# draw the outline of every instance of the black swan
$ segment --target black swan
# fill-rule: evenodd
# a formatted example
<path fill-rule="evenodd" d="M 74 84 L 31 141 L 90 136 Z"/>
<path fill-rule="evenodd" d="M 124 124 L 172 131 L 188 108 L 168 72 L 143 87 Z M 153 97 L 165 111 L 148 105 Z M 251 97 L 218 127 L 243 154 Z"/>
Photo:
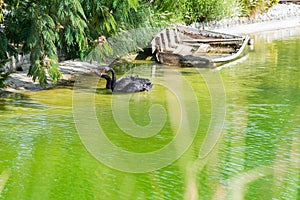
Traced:
<path fill-rule="evenodd" d="M 140 78 L 136 76 L 125 76 L 117 80 L 116 79 L 116 75 L 114 70 L 110 67 L 103 67 L 100 73 L 98 70 L 93 70 L 96 74 L 102 78 L 106 79 L 106 89 L 111 89 L 113 93 L 131 93 L 136 92 L 147 91 L 151 90 L 152 86 L 152 84 L 149 79 L 145 78 Z M 112 78 L 108 75 L 103 73 L 110 72 L 112 73 Z"/>

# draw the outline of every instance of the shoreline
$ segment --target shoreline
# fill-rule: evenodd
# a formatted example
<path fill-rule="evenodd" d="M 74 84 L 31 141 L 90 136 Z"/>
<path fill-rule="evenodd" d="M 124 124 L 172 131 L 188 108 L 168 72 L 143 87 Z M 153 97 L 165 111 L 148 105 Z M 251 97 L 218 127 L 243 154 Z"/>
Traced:
<path fill-rule="evenodd" d="M 60 62 L 60 64 L 59 68 L 61 72 L 62 76 L 60 80 L 59 79 L 57 83 L 52 83 L 48 75 L 47 74 L 48 80 L 48 84 L 44 87 L 41 86 L 38 82 L 38 81 L 33 82 L 32 77 L 27 77 L 28 70 L 15 72 L 9 75 L 9 78 L 5 81 L 6 87 L 1 89 L 0 88 L 0 93 L 3 92 L 10 92 L 31 91 L 35 91 L 40 90 L 47 89 L 58 86 L 71 84 L 75 81 L 77 76 L 80 74 L 90 73 L 90 70 L 94 68 L 98 68 L 96 64 L 92 64 L 84 61 L 74 60 L 68 60 L 66 61 Z"/>
<path fill-rule="evenodd" d="M 266 22 L 261 22 L 250 24 L 245 24 L 237 26 L 233 26 L 229 28 L 212 29 L 217 32 L 222 32 L 232 34 L 243 35 L 252 34 L 256 34 L 264 32 L 280 30 L 284 29 L 288 29 L 298 27 L 300 27 L 300 14 L 299 16 L 291 18 L 289 18 L 281 20 L 274 20 Z"/>
<path fill-rule="evenodd" d="M 282 4 L 278 3 L 268 10 L 267 12 L 259 14 L 252 18 L 243 17 L 227 18 L 217 21 L 210 22 L 206 23 L 194 23 L 190 26 L 201 29 L 202 28 L 209 30 L 212 30 L 220 32 L 225 31 L 223 32 L 234 34 L 251 34 L 269 31 L 274 31 L 280 29 L 285 29 L 300 26 L 300 5 L 290 3 L 286 4 Z"/>
<path fill-rule="evenodd" d="M 197 28 L 202 28 L 218 32 L 240 35 L 257 34 L 264 32 L 272 31 L 295 28 L 300 27 L 300 5 L 290 4 L 277 4 L 267 12 L 259 15 L 253 19 L 243 18 L 239 18 L 225 19 L 207 24 L 195 23 L 190 26 Z M 8 80 L 5 81 L 7 87 L 0 89 L 0 93 L 5 92 L 11 92 L 34 91 L 38 90 L 47 89 L 57 86 L 70 84 L 75 81 L 77 76 L 80 74 L 90 73 L 90 70 L 98 67 L 99 64 L 92 64 L 88 62 L 76 60 L 69 60 L 61 62 L 59 68 L 62 74 L 62 78 L 55 85 L 50 81 L 46 87 L 41 87 L 37 81 L 33 82 L 32 78 L 27 76 L 27 71 L 18 71 L 10 74 Z"/>

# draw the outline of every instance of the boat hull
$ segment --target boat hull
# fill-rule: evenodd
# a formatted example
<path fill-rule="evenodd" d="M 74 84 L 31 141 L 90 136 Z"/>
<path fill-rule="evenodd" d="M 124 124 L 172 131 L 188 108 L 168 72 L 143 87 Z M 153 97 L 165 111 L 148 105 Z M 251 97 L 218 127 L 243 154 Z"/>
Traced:
<path fill-rule="evenodd" d="M 244 51 L 249 40 L 249 36 L 239 36 L 228 34 L 204 30 L 200 30 L 182 25 L 177 25 L 177 26 L 165 29 L 156 35 L 154 37 L 151 43 L 152 48 L 152 52 L 155 56 L 158 62 L 163 64 L 170 65 L 198 67 L 205 67 L 212 66 L 216 63 L 227 62 L 237 59 Z"/>

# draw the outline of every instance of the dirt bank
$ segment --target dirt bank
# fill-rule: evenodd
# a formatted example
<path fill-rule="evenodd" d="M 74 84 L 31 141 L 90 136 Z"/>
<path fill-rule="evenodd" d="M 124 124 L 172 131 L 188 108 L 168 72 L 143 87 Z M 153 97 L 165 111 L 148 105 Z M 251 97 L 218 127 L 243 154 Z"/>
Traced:
<path fill-rule="evenodd" d="M 28 71 L 19 71 L 11 74 L 6 82 L 7 87 L 2 90 L 3 91 L 16 92 L 24 90 L 38 90 L 53 87 L 57 85 L 63 85 L 70 84 L 75 81 L 77 75 L 86 73 L 90 73 L 90 70 L 99 67 L 95 64 L 92 64 L 87 62 L 70 60 L 69 61 L 65 61 L 60 63 L 60 67 L 59 68 L 62 74 L 62 78 L 55 84 L 54 85 L 48 77 L 48 80 L 49 84 L 45 87 L 41 87 L 38 82 L 39 81 L 33 82 L 32 77 L 28 77 L 27 75 Z"/>

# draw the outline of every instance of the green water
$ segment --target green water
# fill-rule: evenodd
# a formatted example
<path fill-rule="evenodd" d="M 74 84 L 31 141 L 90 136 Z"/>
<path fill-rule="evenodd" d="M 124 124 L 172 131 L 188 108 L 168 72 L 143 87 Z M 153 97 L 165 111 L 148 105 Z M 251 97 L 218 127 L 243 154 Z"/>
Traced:
<path fill-rule="evenodd" d="M 255 47 L 242 59 L 216 70 L 184 68 L 171 68 L 164 66 L 149 64 L 116 66 L 118 77 L 126 72 L 150 78 L 155 83 L 151 92 L 128 95 L 113 95 L 102 87 L 106 85 L 102 79 L 99 83 L 97 77 L 89 75 L 78 81 L 74 87 L 61 87 L 49 90 L 28 92 L 1 97 L 0 105 L 0 199 L 110 199 L 114 200 L 127 199 L 263 199 L 300 199 L 300 44 L 299 29 L 253 36 L 255 40 Z"/>

